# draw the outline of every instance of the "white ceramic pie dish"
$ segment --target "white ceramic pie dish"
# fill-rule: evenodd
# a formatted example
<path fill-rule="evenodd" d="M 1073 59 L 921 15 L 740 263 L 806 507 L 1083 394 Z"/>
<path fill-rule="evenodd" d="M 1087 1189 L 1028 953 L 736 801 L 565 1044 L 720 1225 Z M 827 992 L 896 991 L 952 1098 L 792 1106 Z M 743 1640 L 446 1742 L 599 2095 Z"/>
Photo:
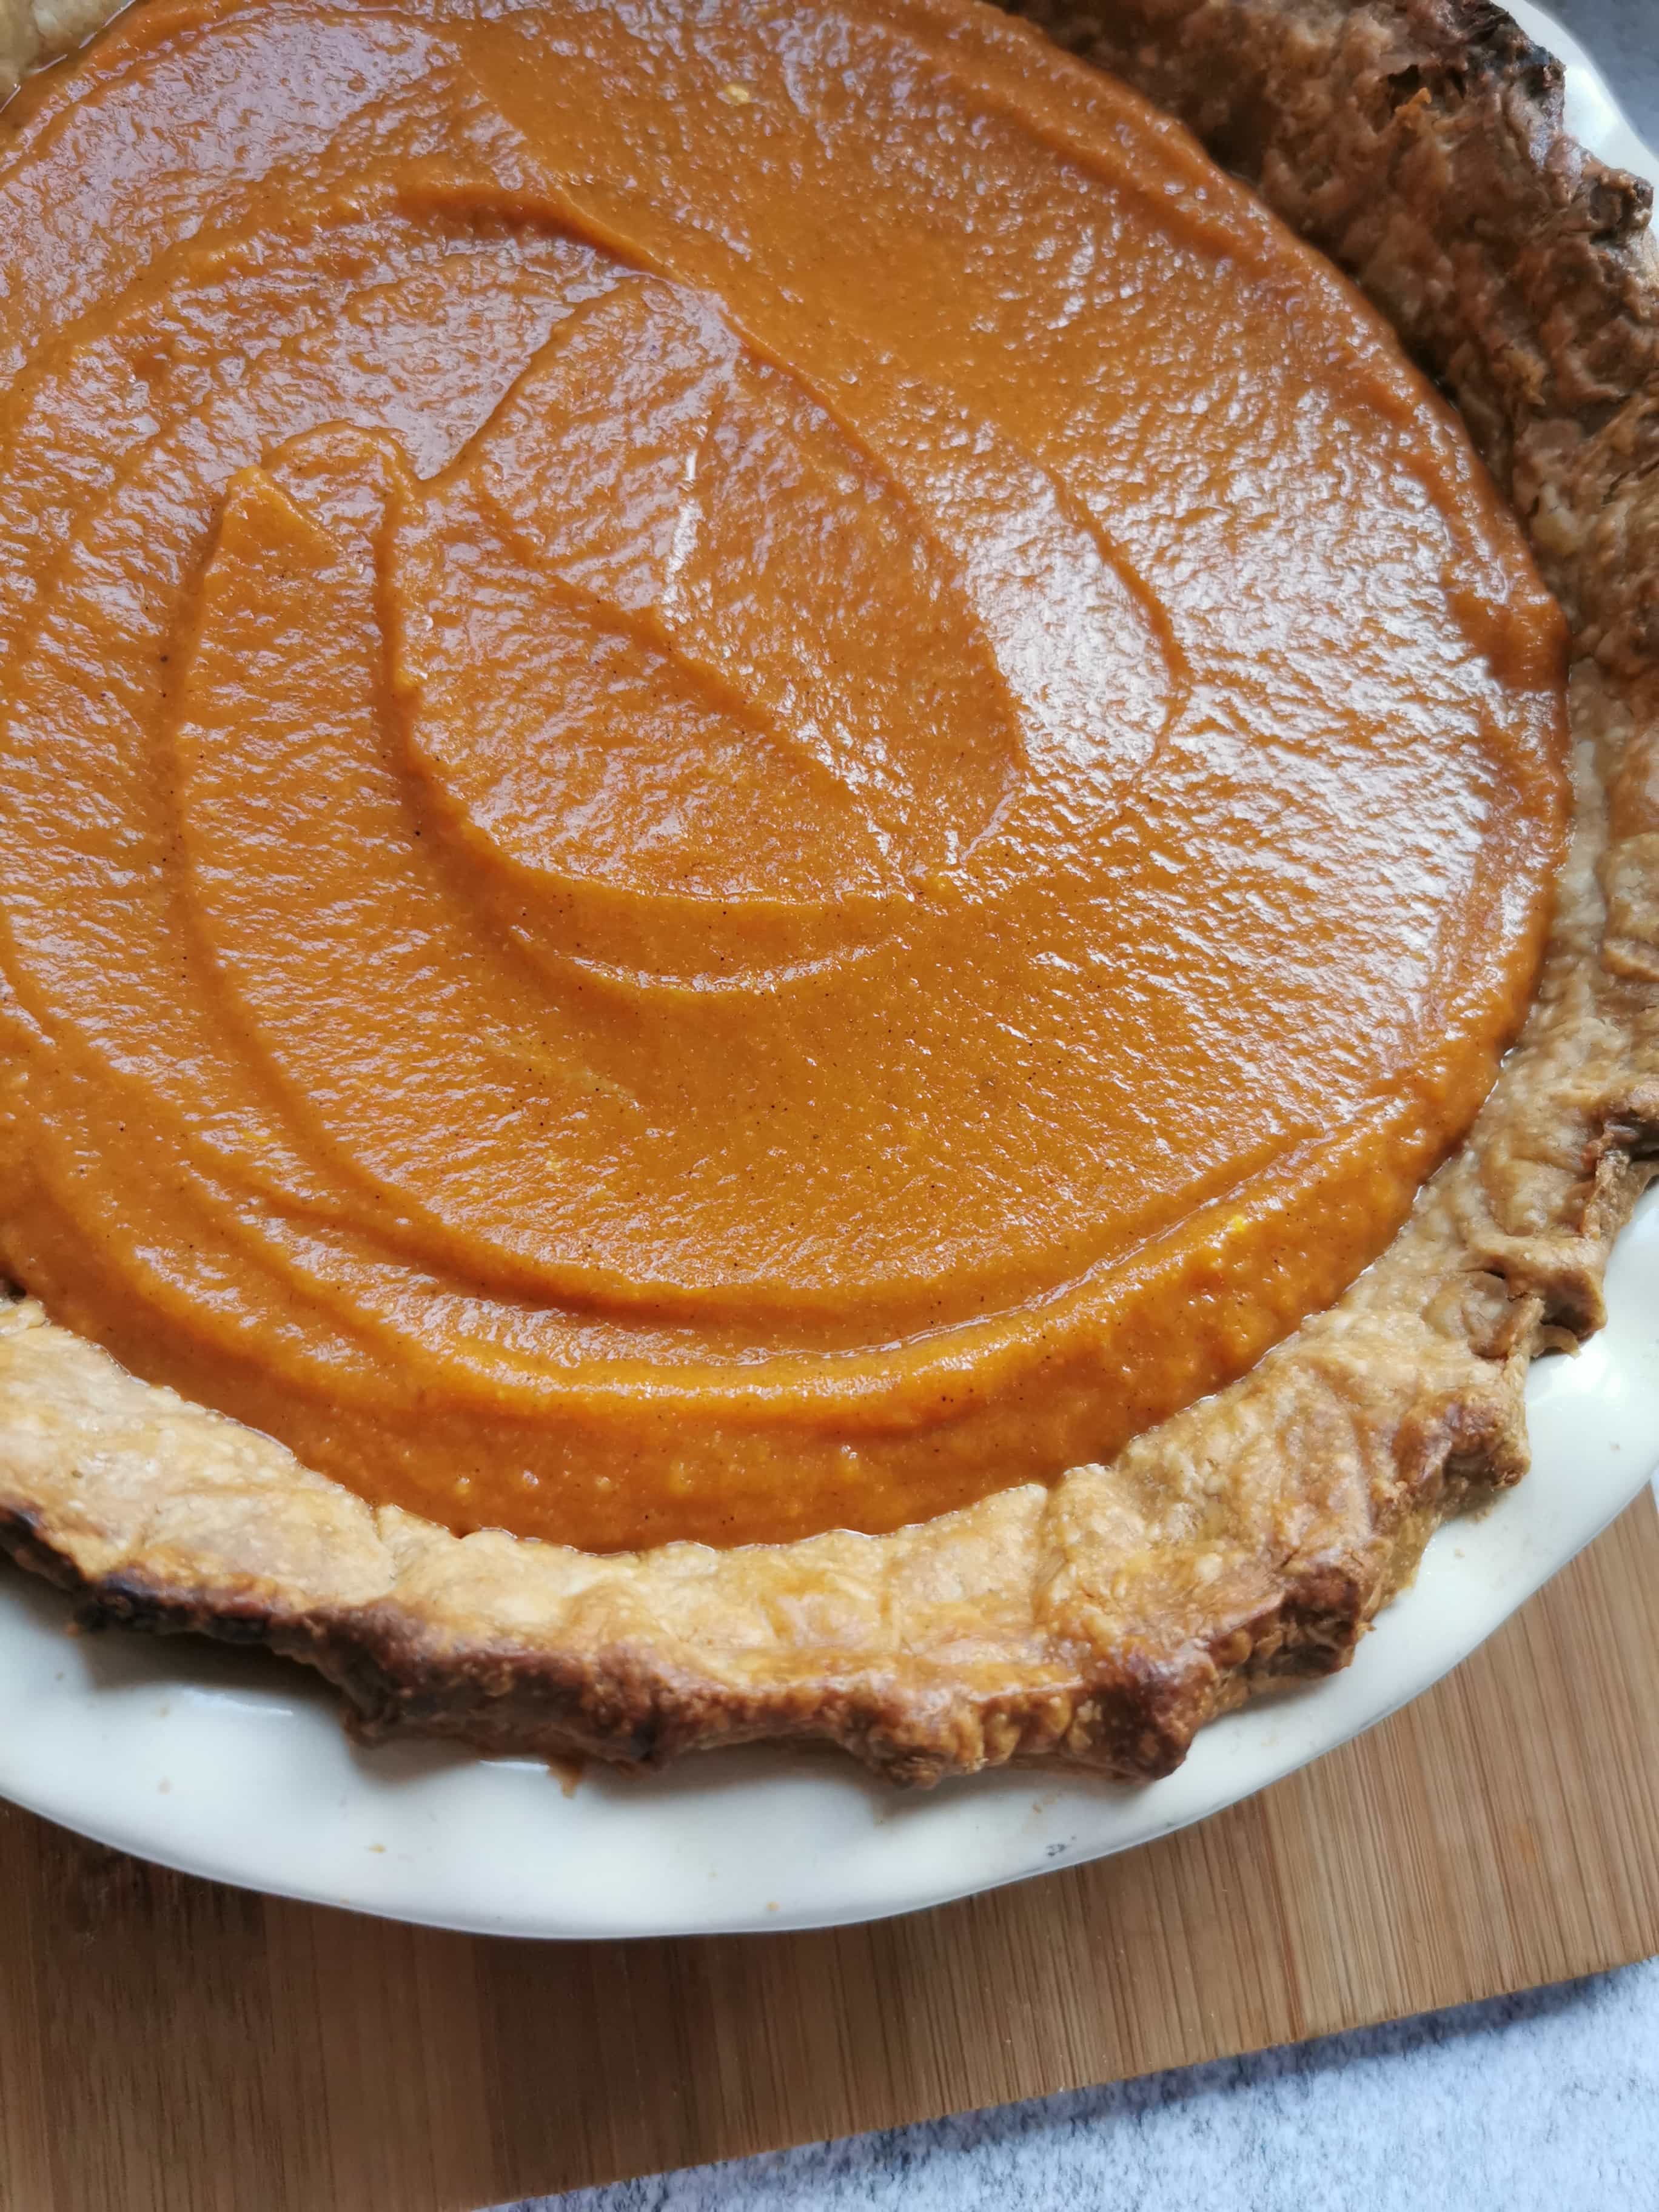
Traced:
<path fill-rule="evenodd" d="M 1659 1456 L 1659 1191 L 1621 1239 L 1608 1276 L 1609 1326 L 1577 1359 L 1540 1362 L 1528 1389 L 1534 1465 L 1525 1483 L 1478 1520 L 1451 1524 L 1434 1540 L 1414 1587 L 1386 1612 L 1345 1674 L 1255 1705 L 1204 1730 L 1179 1773 L 1150 1787 L 1116 1788 L 1080 1776 L 1003 1772 L 904 1797 L 838 1758 L 757 1751 L 700 1759 L 644 1783 L 591 1770 L 574 1789 L 533 1761 L 484 1759 L 440 1745 L 357 1752 L 341 1734 L 331 1695 L 300 1669 L 199 1644 L 70 1636 L 64 1601 L 17 1572 L 0 1572 L 0 1795 L 106 1842 L 181 1869 L 259 1888 L 386 1915 L 496 1934 L 586 1937 L 811 1926 L 903 1911 L 1128 1847 L 1206 1816 L 1317 1757 L 1413 1698 L 1469 1653 L 1636 1495 Z M 1568 121 L 1584 143 L 1625 167 L 1659 173 L 1576 44 L 1539 10 L 1511 0 L 1511 12 L 1568 62 Z"/>

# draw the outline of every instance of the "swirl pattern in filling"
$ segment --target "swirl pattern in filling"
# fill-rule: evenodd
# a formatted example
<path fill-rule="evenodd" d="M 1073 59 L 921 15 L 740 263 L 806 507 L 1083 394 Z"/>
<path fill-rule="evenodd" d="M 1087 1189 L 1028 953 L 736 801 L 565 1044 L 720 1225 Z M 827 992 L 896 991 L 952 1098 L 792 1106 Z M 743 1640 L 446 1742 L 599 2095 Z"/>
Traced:
<path fill-rule="evenodd" d="M 1374 1257 L 1477 1108 L 1532 989 L 1565 820 L 1562 623 L 1459 429 L 1361 300 L 1150 109 L 1011 23 L 952 0 L 154 1 L 15 103 L 0 143 L 0 1257 L 18 1279 L 137 1370 L 254 1424 L 374 1500 L 596 1548 L 890 1528 L 1093 1457 L 1237 1372 Z"/>

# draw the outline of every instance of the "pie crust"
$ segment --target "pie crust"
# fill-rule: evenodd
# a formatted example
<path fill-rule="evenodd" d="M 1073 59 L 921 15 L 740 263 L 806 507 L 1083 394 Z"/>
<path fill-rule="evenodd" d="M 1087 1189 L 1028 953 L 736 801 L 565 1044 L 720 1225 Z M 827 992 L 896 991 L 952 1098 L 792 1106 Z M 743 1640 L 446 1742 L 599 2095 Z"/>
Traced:
<path fill-rule="evenodd" d="M 1461 1153 L 1424 1189 L 1406 1230 L 1332 1310 L 1312 1318 L 1240 1382 L 1143 1436 L 1117 1458 L 881 1538 L 836 1532 L 786 1546 L 596 1556 L 489 1532 L 462 1536 L 394 1509 L 374 1509 L 263 1436 L 136 1379 L 22 1297 L 0 1306 L 0 1546 L 78 1595 L 83 1620 L 260 1643 L 317 1668 L 344 1692 L 350 1725 L 371 1741 L 412 1729 L 503 1750 L 655 1765 L 684 1750 L 759 1739 L 829 1739 L 894 1780 L 917 1784 L 1014 1759 L 1065 1759 L 1124 1780 L 1155 1778 L 1179 1764 L 1198 1726 L 1266 1683 L 1338 1668 L 1443 1516 L 1518 1480 L 1528 1463 L 1522 1390 L 1529 1359 L 1599 1327 L 1606 1256 L 1659 1150 L 1659 266 L 1646 235 L 1650 190 L 1586 156 L 1564 132 L 1560 68 L 1486 0 L 1035 0 L 1023 12 L 1178 112 L 1287 220 L 1353 275 L 1457 401 L 1574 626 L 1578 821 L 1549 955 L 1528 1025 Z M 0 79 L 83 30 L 82 15 L 34 0 L 0 0 Z"/>

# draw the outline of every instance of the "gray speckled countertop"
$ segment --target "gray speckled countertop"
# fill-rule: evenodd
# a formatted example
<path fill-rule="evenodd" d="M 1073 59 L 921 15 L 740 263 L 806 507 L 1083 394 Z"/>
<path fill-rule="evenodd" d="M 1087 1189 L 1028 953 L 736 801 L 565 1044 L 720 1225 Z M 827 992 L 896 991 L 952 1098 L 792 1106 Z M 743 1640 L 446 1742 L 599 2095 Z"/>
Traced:
<path fill-rule="evenodd" d="M 1187 2212 L 1191 2206 L 1237 2206 L 1249 2212 L 1417 2212 L 1444 2205 L 1462 2212 L 1603 2212 L 1603 2208 L 1659 2209 L 1659 1960 L 1607 1976 L 1260 2055 L 920 2126 L 540 2201 L 515 2212 Z M 1659 0 L 1545 0 L 1598 58 L 1638 126 L 1659 144 Z"/>

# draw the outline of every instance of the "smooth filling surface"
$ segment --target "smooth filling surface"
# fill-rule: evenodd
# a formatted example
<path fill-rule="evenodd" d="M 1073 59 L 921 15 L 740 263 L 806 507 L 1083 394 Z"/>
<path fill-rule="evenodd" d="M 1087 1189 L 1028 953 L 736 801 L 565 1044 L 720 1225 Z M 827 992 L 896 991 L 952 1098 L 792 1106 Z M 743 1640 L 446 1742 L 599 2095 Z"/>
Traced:
<path fill-rule="evenodd" d="M 1000 17 L 947 0 L 426 0 L 386 9 L 293 0 L 149 2 L 0 121 L 0 1262 L 137 1371 L 254 1424 L 374 1500 L 595 1548 L 886 1529 L 1094 1458 L 1245 1368 L 1378 1253 L 1484 1096 L 1533 988 L 1566 818 L 1562 622 L 1461 432 L 1361 299 L 1149 108 Z"/>

